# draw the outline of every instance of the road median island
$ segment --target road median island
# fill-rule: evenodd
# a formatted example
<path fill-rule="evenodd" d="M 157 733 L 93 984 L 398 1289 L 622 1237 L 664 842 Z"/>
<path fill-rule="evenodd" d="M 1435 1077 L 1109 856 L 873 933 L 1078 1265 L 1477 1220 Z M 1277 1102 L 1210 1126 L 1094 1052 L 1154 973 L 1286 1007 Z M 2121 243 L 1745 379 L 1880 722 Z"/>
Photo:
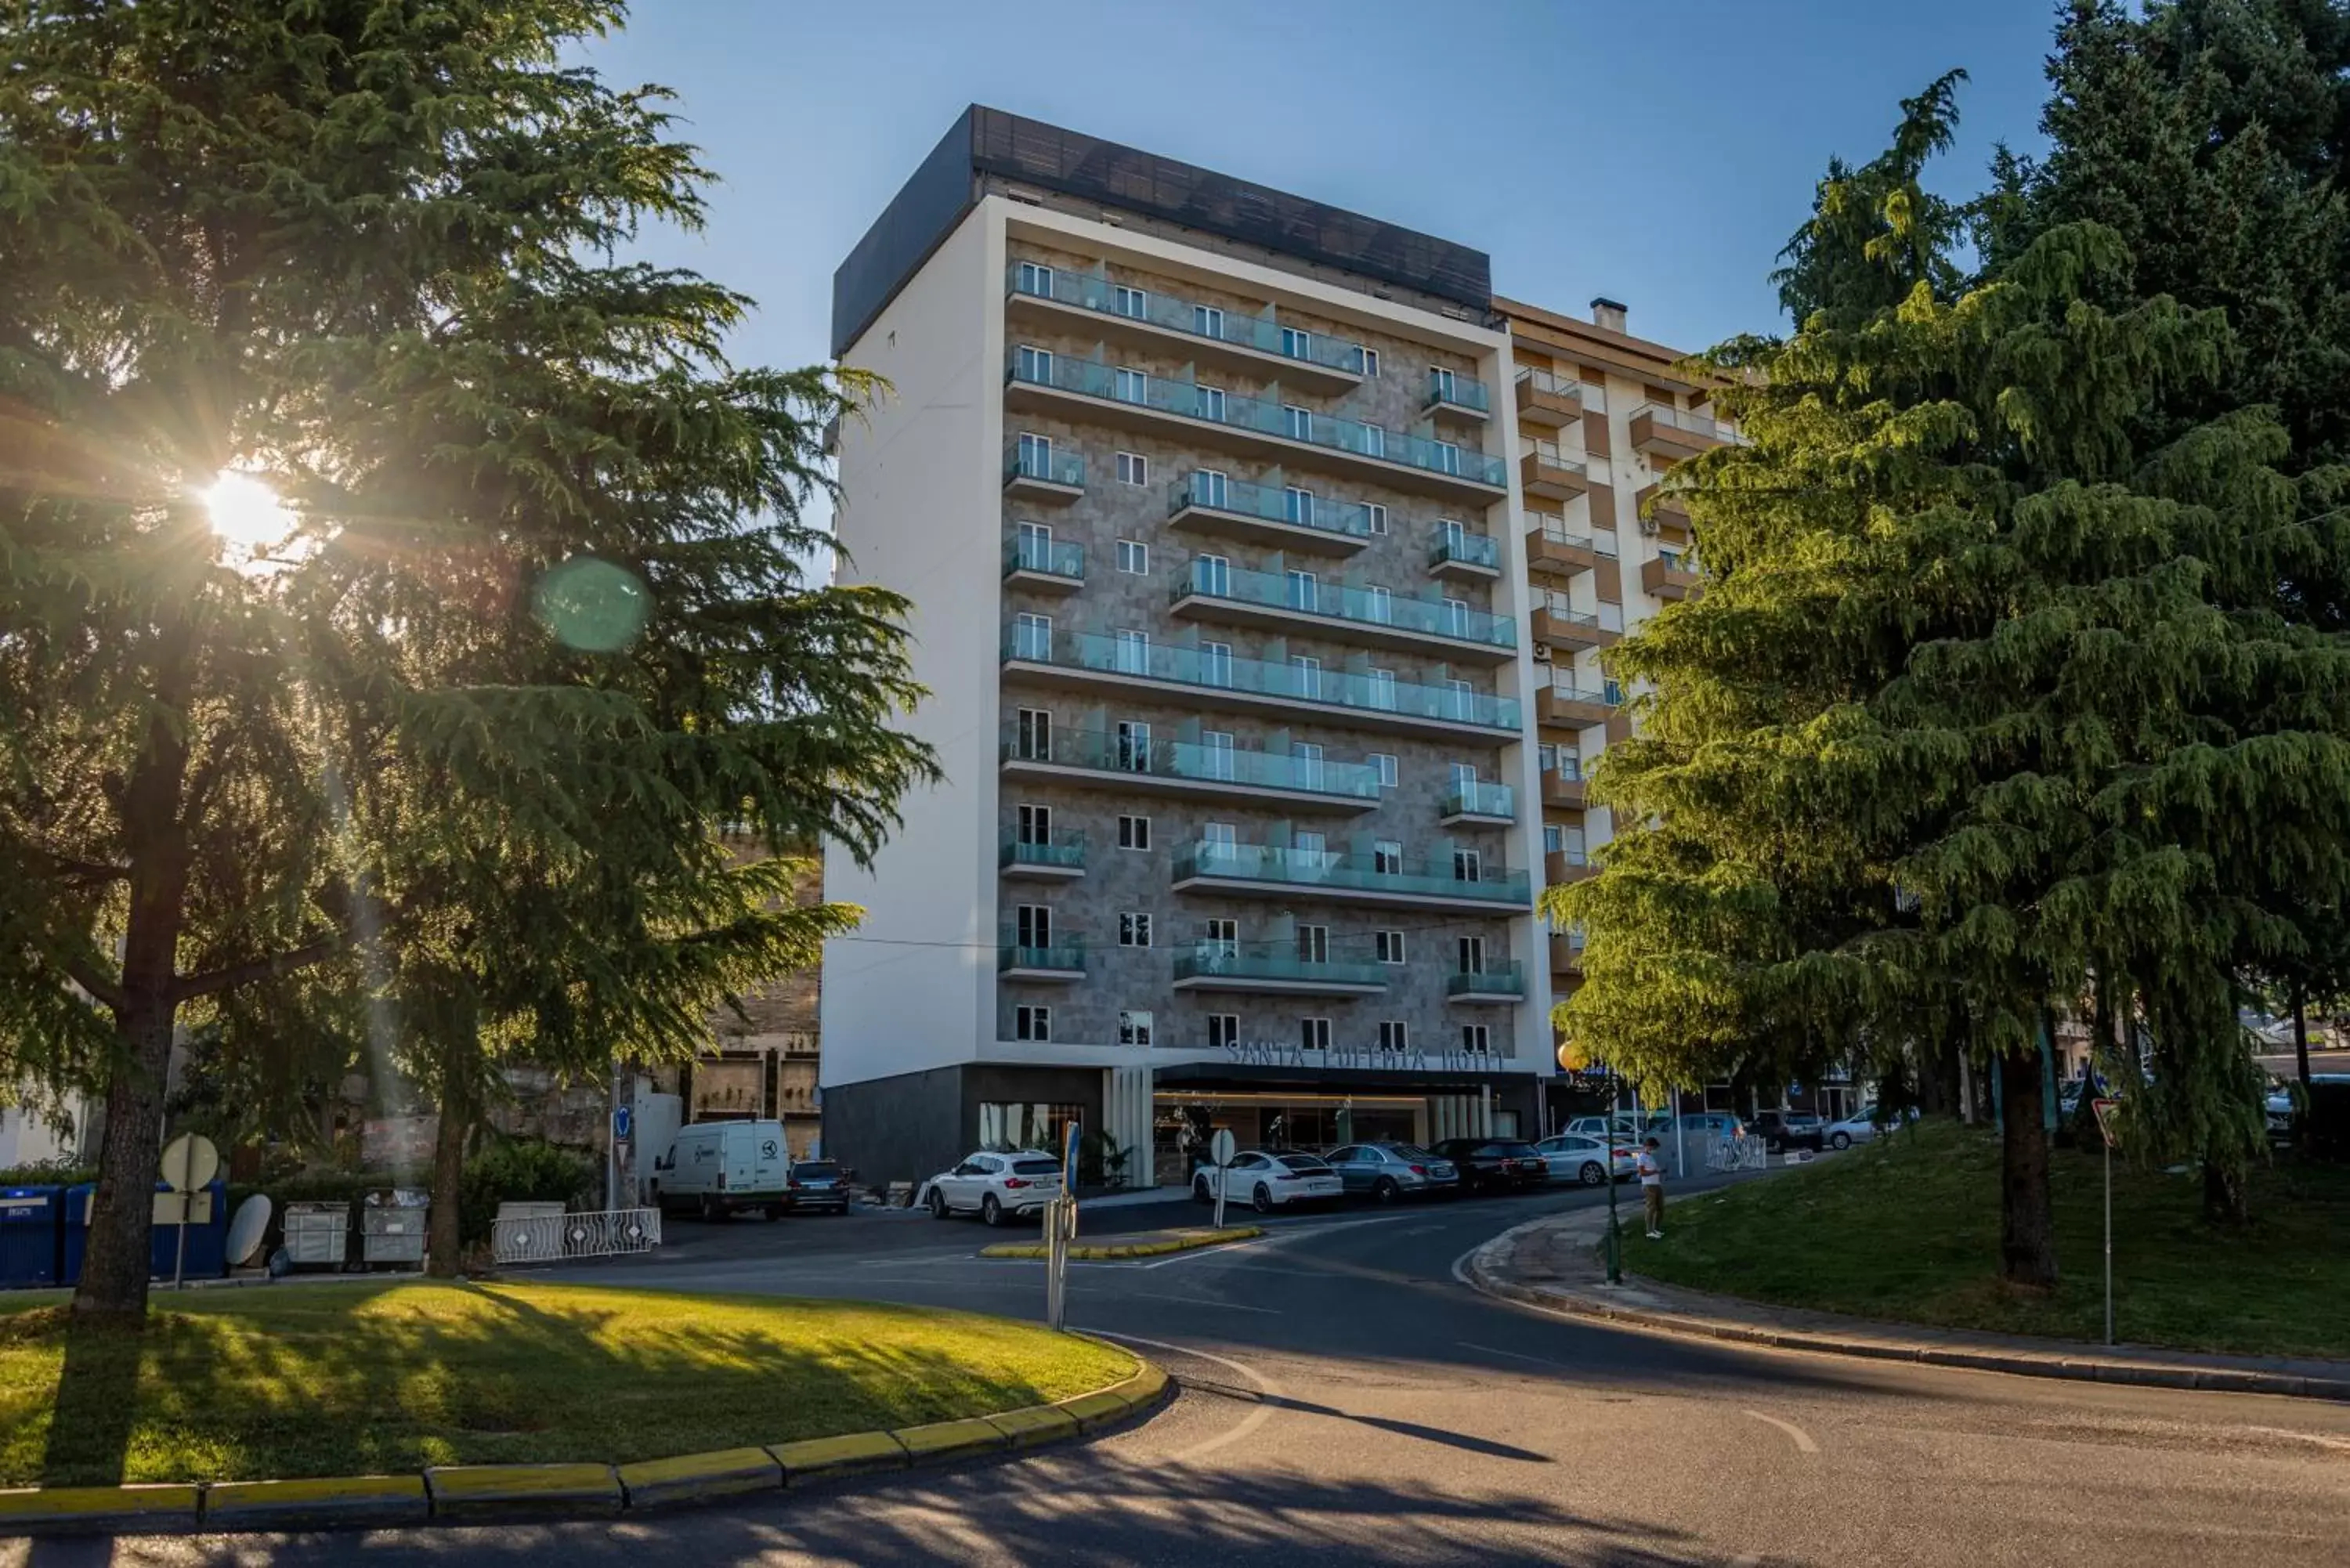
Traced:
<path fill-rule="evenodd" d="M 1082 1261 L 1106 1261 L 1155 1257 L 1255 1239 L 1264 1234 L 1260 1226 L 1239 1226 L 1222 1228 L 1182 1228 L 1134 1233 L 1116 1240 L 1072 1242 L 1067 1252 L 1072 1259 Z M 1044 1259 L 1047 1254 L 1047 1243 L 1042 1241 L 1000 1242 L 983 1247 L 980 1256 L 996 1259 Z"/>
<path fill-rule="evenodd" d="M 1671 1202 L 1660 1241 L 1625 1226 L 1623 1284 L 1605 1281 L 1606 1214 L 1582 1210 L 1515 1227 L 1472 1253 L 1463 1274 L 1480 1291 L 1523 1304 L 1657 1332 L 1777 1348 L 2086 1381 L 2350 1400 L 2349 1325 L 2303 1299 L 2305 1315 L 2284 1322 L 2256 1295 L 2306 1296 L 2310 1281 L 2342 1273 L 2343 1236 L 2325 1260 L 2293 1256 L 2350 1219 L 2350 1172 L 2273 1172 L 2272 1203 L 2302 1206 L 2268 1221 L 2279 1234 L 2208 1235 L 2196 1216 L 2199 1182 L 2155 1171 L 2114 1172 L 2119 1345 L 2095 1344 L 2104 1308 L 2094 1205 L 2101 1195 L 2089 1157 L 2061 1155 L 2057 1192 L 2061 1259 L 2072 1274 L 2051 1297 L 2010 1293 L 1988 1277 L 1996 1265 L 1996 1190 L 1971 1190 L 1996 1178 L 1997 1147 L 1971 1129 L 1931 1127 L 1888 1148 L 1860 1151 L 1763 1181 Z M 2133 1271 L 2123 1260 L 2133 1243 L 2153 1255 Z"/>
<path fill-rule="evenodd" d="M 1153 1408 L 1167 1388 L 1163 1374 L 1121 1345 L 979 1314 L 864 1303 L 694 1295 L 546 1284 L 348 1284 L 159 1300 L 144 1334 L 77 1331 L 60 1308 L 0 1303 L 0 1535 L 303 1529 L 607 1515 L 798 1487 L 881 1469 L 979 1457 L 1073 1438 Z M 359 1459 L 374 1474 L 329 1475 Z"/>

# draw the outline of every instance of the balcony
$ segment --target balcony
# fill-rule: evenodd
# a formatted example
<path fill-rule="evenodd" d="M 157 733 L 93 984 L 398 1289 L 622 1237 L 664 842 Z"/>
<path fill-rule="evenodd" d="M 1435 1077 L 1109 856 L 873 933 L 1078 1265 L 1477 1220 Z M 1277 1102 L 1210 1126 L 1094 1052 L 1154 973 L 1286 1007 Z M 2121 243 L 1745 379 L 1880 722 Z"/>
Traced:
<path fill-rule="evenodd" d="M 1630 421 L 1630 439 L 1635 449 L 1654 460 L 1668 462 L 1681 461 L 1741 439 L 1733 429 L 1704 415 L 1651 403 L 1635 410 Z"/>
<path fill-rule="evenodd" d="M 1600 558 L 1615 558 L 1617 553 L 1616 535 L 1611 532 L 1587 533 L 1569 528 L 1558 515 L 1530 512 L 1526 541 L 1530 574 L 1565 579 L 1593 569 Z"/>
<path fill-rule="evenodd" d="M 1066 983 L 1083 980 L 1086 969 L 1085 950 L 1080 942 L 1071 940 L 1057 945 L 1041 946 L 1024 945 L 1015 939 L 1003 941 L 999 948 L 998 975 L 1003 980 Z"/>
<path fill-rule="evenodd" d="M 1006 834 L 1000 844 L 999 867 L 1004 877 L 1066 880 L 1083 877 L 1086 869 L 1086 842 L 1082 833 L 1066 830 L 1049 835 L 1044 841 L 1024 841 L 1014 834 Z"/>
<path fill-rule="evenodd" d="M 1464 1004 L 1507 1005 L 1523 1001 L 1526 988 L 1521 966 L 1514 961 L 1489 965 L 1479 971 L 1454 972 L 1447 977 L 1447 1001 Z"/>
<path fill-rule="evenodd" d="M 1578 929 L 1562 933 L 1555 933 L 1548 940 L 1551 970 L 1555 976 L 1582 977 L 1585 935 Z"/>
<path fill-rule="evenodd" d="M 1373 536 L 1368 506 L 1328 500 L 1301 489 L 1234 481 L 1219 473 L 1199 472 L 1169 486 L 1169 526 L 1274 548 L 1347 556 L 1361 549 Z"/>
<path fill-rule="evenodd" d="M 1642 564 L 1642 585 L 1648 594 L 1669 602 L 1684 599 L 1700 590 L 1700 578 L 1694 554 L 1666 550 Z"/>
<path fill-rule="evenodd" d="M 1554 593 L 1539 597 L 1530 620 L 1531 633 L 1538 642 L 1581 650 L 1611 646 L 1620 639 L 1622 628 L 1621 606 L 1600 601 L 1594 612 L 1575 609 L 1565 595 Z"/>
<path fill-rule="evenodd" d="M 1016 723 L 1005 726 L 1001 742 L 1001 772 L 1007 778 L 1058 782 L 1108 788 L 1123 793 L 1247 802 L 1352 814 L 1370 809 L 1379 802 L 1378 773 L 1371 766 L 1227 745 L 1154 740 L 1130 732 L 1056 729 L 1042 747 L 1018 734 Z"/>
<path fill-rule="evenodd" d="M 1521 729 L 1518 701 L 1456 687 L 1416 684 L 1377 675 L 1238 657 L 1221 649 L 1144 641 L 1139 639 L 1016 622 L 1006 629 L 1002 652 L 1006 672 L 1035 682 L 1092 688 L 1159 689 L 1175 692 L 1185 705 L 1270 715 L 1277 719 L 1305 717 L 1361 730 L 1492 741 L 1514 737 Z"/>
<path fill-rule="evenodd" d="M 1441 826 L 1512 826 L 1517 821 L 1513 790 L 1510 786 L 1491 781 L 1475 781 L 1452 784 L 1444 796 L 1440 813 Z"/>
<path fill-rule="evenodd" d="M 1518 371 L 1515 381 L 1517 420 L 1521 426 L 1558 430 L 1580 421 L 1584 410 L 1582 384 L 1577 380 L 1531 368 Z"/>
<path fill-rule="evenodd" d="M 1693 525 L 1684 500 L 1678 493 L 1669 492 L 1662 481 L 1651 483 L 1636 492 L 1636 510 L 1638 515 L 1653 523 L 1661 535 L 1688 538 Z"/>
<path fill-rule="evenodd" d="M 1362 346 L 1338 337 L 1283 326 L 1275 318 L 1201 305 L 1159 291 L 1114 284 L 1106 277 L 1015 262 L 1007 268 L 1007 306 L 1015 316 L 1100 337 L 1159 348 L 1174 358 L 1228 365 L 1266 379 L 1331 393 L 1345 392 L 1361 384 L 1365 363 Z"/>
<path fill-rule="evenodd" d="M 1621 705 L 1620 693 L 1612 681 L 1600 689 L 1580 688 L 1569 677 L 1555 676 L 1551 684 L 1536 693 L 1536 715 L 1538 724 L 1564 727 L 1582 728 L 1607 722 Z"/>
<path fill-rule="evenodd" d="M 1430 369 L 1428 391 L 1422 412 L 1433 418 L 1470 426 L 1482 425 L 1490 418 L 1490 391 L 1483 382 L 1443 369 Z"/>
<path fill-rule="evenodd" d="M 1586 808 L 1587 798 L 1585 780 L 1578 767 L 1574 770 L 1552 769 L 1541 773 L 1542 799 L 1544 806 L 1579 811 Z"/>
<path fill-rule="evenodd" d="M 1590 483 L 1585 463 L 1564 453 L 1554 442 L 1536 440 L 1520 459 L 1521 489 L 1527 494 L 1562 501 L 1567 500 L 1585 493 Z"/>
<path fill-rule="evenodd" d="M 1532 888 L 1525 873 L 1482 870 L 1473 879 L 1457 874 L 1480 862 L 1446 859 L 1426 862 L 1371 859 L 1334 851 L 1201 841 L 1179 847 L 1174 863 L 1173 891 L 1284 898 L 1303 897 L 1386 908 L 1445 909 L 1504 914 L 1523 912 L 1531 908 Z"/>
<path fill-rule="evenodd" d="M 1431 576 L 1455 576 L 1497 579 L 1501 569 L 1499 542 L 1493 535 L 1469 531 L 1456 522 L 1440 523 L 1431 540 L 1429 570 Z"/>
<path fill-rule="evenodd" d="M 1006 455 L 1004 494 L 1009 498 L 1047 504 L 1068 504 L 1085 493 L 1085 466 L 1081 454 L 1054 452 L 1024 442 Z"/>
<path fill-rule="evenodd" d="M 1585 850 L 1579 845 L 1557 849 L 1545 854 L 1544 880 L 1546 887 L 1563 886 L 1583 880 L 1596 874 L 1597 867 L 1589 859 Z"/>
<path fill-rule="evenodd" d="M 1121 369 L 1101 362 L 1023 348 L 1005 371 L 1006 406 L 1150 431 L 1193 444 L 1213 444 L 1275 462 L 1292 462 L 1482 505 L 1499 499 L 1506 490 L 1507 473 L 1502 460 L 1460 444 L 1402 433 L 1266 400 L 1243 397 L 1187 380 Z"/>
<path fill-rule="evenodd" d="M 1083 549 L 1076 544 L 1059 543 L 1034 535 L 1024 535 L 1007 542 L 1004 557 L 1003 580 L 1007 586 L 1025 587 L 1045 592 L 1070 593 L 1082 587 L 1084 577 Z"/>
<path fill-rule="evenodd" d="M 1187 576 L 1178 581 L 1172 592 L 1171 613 L 1180 617 L 1254 626 L 1448 659 L 1498 664 L 1513 659 L 1516 649 L 1514 621 L 1441 601 L 1399 597 L 1384 589 L 1355 587 L 1324 582 L 1306 573 L 1273 574 L 1232 567 L 1221 561 L 1195 557 Z"/>
<path fill-rule="evenodd" d="M 1291 952 L 1252 954 L 1227 944 L 1207 942 L 1175 956 L 1173 989 L 1182 991 L 1335 996 L 1374 996 L 1383 993 L 1388 985 L 1389 965 L 1307 960 Z"/>

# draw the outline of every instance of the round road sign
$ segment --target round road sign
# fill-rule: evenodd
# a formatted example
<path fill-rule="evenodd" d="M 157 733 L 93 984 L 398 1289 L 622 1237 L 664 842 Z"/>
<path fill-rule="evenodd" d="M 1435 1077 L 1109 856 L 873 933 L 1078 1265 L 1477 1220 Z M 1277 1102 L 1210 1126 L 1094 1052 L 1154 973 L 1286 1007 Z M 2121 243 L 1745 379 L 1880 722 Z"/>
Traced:
<path fill-rule="evenodd" d="M 161 1178 L 175 1191 L 189 1191 L 202 1189 L 212 1181 L 220 1169 L 220 1158 L 216 1147 L 207 1137 L 189 1132 L 172 1140 L 162 1153 Z"/>
<path fill-rule="evenodd" d="M 1232 1133 L 1228 1129 L 1220 1128 L 1215 1131 L 1211 1142 L 1211 1150 L 1213 1163 L 1220 1167 L 1230 1165 L 1236 1152 L 1236 1145 Z"/>

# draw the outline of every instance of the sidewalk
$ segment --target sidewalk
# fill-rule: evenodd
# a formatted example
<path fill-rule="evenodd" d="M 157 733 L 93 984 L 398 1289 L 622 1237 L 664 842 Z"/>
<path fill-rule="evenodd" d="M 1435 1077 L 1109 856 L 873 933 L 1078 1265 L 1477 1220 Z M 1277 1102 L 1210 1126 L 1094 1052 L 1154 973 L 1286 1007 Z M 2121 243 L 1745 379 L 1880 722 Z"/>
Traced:
<path fill-rule="evenodd" d="M 1549 1311 L 1694 1337 L 1804 1351 L 2084 1381 L 2350 1400 L 2350 1362 L 2223 1355 L 2120 1345 L 2110 1348 L 2079 1343 L 1877 1322 L 1826 1312 L 1765 1305 L 1668 1285 L 1627 1273 L 1622 1285 L 1608 1285 L 1598 1252 L 1607 1224 L 1605 1211 L 1584 1210 L 1532 1221 L 1499 1235 L 1471 1256 L 1466 1271 L 1471 1285 L 1485 1293 Z M 1628 1246 L 1638 1235 L 1637 1213 L 1625 1224 Z"/>

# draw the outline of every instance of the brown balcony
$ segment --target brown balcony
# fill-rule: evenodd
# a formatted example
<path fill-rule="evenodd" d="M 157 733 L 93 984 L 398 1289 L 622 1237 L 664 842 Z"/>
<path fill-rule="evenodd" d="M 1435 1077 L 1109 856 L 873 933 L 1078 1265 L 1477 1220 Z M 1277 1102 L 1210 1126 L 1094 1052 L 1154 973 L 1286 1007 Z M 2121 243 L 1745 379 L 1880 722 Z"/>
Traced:
<path fill-rule="evenodd" d="M 1596 875 L 1597 868 L 1581 849 L 1571 848 L 1551 851 L 1546 854 L 1544 877 L 1546 886 L 1563 886 L 1577 882 Z"/>
<path fill-rule="evenodd" d="M 1550 963 L 1553 975 L 1580 977 L 1583 972 L 1584 941 L 1578 933 L 1561 933 L 1549 937 Z"/>
<path fill-rule="evenodd" d="M 1536 712 L 1538 724 L 1578 728 L 1607 722 L 1620 706 L 1603 691 L 1579 688 L 1570 682 L 1555 679 L 1553 684 L 1537 691 Z"/>
<path fill-rule="evenodd" d="M 1667 492 L 1660 482 L 1643 487 L 1636 493 L 1636 510 L 1638 515 L 1655 524 L 1661 536 L 1687 539 L 1691 534 L 1691 521 L 1684 502 L 1678 496 Z"/>
<path fill-rule="evenodd" d="M 1537 513 L 1529 514 L 1534 521 L 1525 533 L 1530 573 L 1565 579 L 1593 568 L 1601 556 L 1614 556 L 1617 545 L 1613 534 L 1596 535 L 1573 530 L 1555 515 Z"/>
<path fill-rule="evenodd" d="M 1646 404 L 1633 413 L 1630 423 L 1630 438 L 1635 450 L 1667 462 L 1681 461 L 1736 440 L 1735 431 L 1707 416 L 1659 404 Z"/>
<path fill-rule="evenodd" d="M 1684 599 L 1699 590 L 1699 576 L 1690 556 L 1667 551 L 1647 561 L 1642 565 L 1642 585 L 1650 595 L 1669 601 Z"/>
<path fill-rule="evenodd" d="M 1564 502 L 1586 492 L 1589 483 L 1584 463 L 1564 453 L 1553 442 L 1538 441 L 1520 460 L 1521 487 L 1526 494 Z"/>
<path fill-rule="evenodd" d="M 1562 809 L 1581 810 L 1587 808 L 1586 783 L 1579 773 L 1571 774 L 1551 770 L 1541 774 L 1542 800 L 1544 805 Z"/>
<path fill-rule="evenodd" d="M 1580 382 L 1543 370 L 1529 369 L 1519 371 L 1515 384 L 1517 418 L 1520 425 L 1556 430 L 1565 428 L 1583 418 L 1582 389 Z"/>
<path fill-rule="evenodd" d="M 1596 613 L 1574 610 L 1562 594 L 1538 600 L 1530 618 L 1530 633 L 1537 641 L 1577 650 L 1612 646 L 1620 637 L 1622 623 L 1620 605 L 1602 604 Z"/>

